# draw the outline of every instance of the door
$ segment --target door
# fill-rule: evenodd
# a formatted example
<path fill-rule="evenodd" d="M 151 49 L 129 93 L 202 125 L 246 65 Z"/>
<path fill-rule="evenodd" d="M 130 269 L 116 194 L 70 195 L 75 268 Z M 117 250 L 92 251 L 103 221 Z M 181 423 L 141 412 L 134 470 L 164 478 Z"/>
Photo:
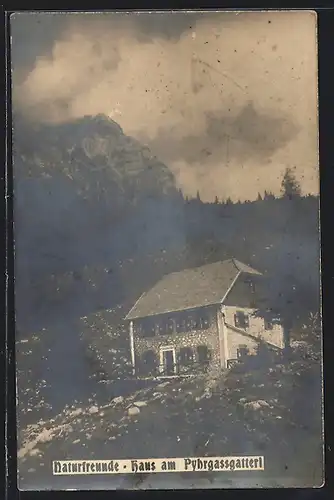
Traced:
<path fill-rule="evenodd" d="M 173 349 L 164 349 L 162 352 L 162 364 L 163 374 L 169 376 L 174 375 L 175 373 L 175 353 Z"/>

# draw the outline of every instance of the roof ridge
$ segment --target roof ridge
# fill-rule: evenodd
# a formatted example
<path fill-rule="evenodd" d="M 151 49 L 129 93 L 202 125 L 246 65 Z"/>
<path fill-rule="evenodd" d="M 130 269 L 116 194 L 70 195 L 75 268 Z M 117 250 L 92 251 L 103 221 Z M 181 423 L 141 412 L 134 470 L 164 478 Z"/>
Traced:
<path fill-rule="evenodd" d="M 228 260 L 231 260 L 233 264 L 236 268 L 238 272 L 241 272 L 241 270 L 237 264 L 236 261 L 238 262 L 238 260 L 233 257 L 230 259 Z"/>
<path fill-rule="evenodd" d="M 257 274 L 262 275 L 262 273 L 253 267 L 249 264 L 238 260 L 238 259 L 233 258 L 232 261 L 233 259 L 234 264 L 240 272 L 246 272 L 246 273 L 250 272 L 253 274 Z M 244 269 L 247 268 L 248 270 L 248 271 Z"/>
<path fill-rule="evenodd" d="M 167 276 L 173 274 L 177 274 L 186 271 L 195 270 L 204 267 L 216 264 L 220 264 L 228 262 L 232 260 L 233 262 L 233 258 L 228 258 L 230 259 L 218 260 L 214 262 L 209 262 L 204 264 L 198 265 L 192 267 L 188 267 L 181 269 L 177 271 L 174 271 L 163 276 Z"/>
<path fill-rule="evenodd" d="M 139 302 L 147 293 L 147 291 L 144 291 L 136 301 L 129 311 L 128 312 L 125 317 L 126 320 L 130 314 L 131 316 L 132 311 L 135 310 L 136 307 Z"/>

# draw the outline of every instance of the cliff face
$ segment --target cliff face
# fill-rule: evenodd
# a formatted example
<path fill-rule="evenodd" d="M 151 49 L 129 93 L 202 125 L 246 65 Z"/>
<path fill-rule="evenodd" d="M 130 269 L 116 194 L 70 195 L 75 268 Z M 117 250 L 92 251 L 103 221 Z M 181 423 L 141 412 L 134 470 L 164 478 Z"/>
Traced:
<path fill-rule="evenodd" d="M 94 117 L 86 117 L 69 123 L 58 125 L 38 125 L 24 122 L 19 116 L 14 119 L 14 172 L 18 182 L 29 177 L 41 179 L 51 179 L 71 183 L 76 195 L 88 200 L 97 199 L 111 206 L 117 202 L 123 204 L 130 202 L 134 204 L 144 197 L 151 196 L 158 197 L 164 194 L 171 194 L 174 189 L 174 178 L 169 169 L 152 155 L 149 149 L 134 139 L 125 135 L 117 123 L 102 115 Z"/>

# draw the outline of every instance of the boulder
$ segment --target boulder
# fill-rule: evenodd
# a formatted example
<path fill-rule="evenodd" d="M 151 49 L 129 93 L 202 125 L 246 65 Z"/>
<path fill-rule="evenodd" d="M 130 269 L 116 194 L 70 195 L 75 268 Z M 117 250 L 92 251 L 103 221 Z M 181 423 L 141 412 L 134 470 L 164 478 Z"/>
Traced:
<path fill-rule="evenodd" d="M 88 413 L 91 414 L 95 414 L 99 412 L 99 410 L 97 406 L 93 406 L 89 408 Z"/>
<path fill-rule="evenodd" d="M 167 386 L 168 384 L 169 386 L 169 381 L 165 382 L 164 382 L 157 385 L 158 388 L 163 388 Z"/>
<path fill-rule="evenodd" d="M 140 409 L 136 406 L 133 406 L 128 409 L 128 415 L 130 416 L 134 416 L 140 413 Z"/>
<path fill-rule="evenodd" d="M 119 404 L 123 402 L 124 400 L 123 396 L 119 396 L 115 398 L 112 401 L 113 404 Z"/>
<path fill-rule="evenodd" d="M 258 410 L 265 407 L 270 407 L 270 404 L 267 402 L 263 400 L 258 400 L 256 401 L 251 401 L 245 404 L 244 406 L 248 408 L 250 408 L 254 410 Z"/>

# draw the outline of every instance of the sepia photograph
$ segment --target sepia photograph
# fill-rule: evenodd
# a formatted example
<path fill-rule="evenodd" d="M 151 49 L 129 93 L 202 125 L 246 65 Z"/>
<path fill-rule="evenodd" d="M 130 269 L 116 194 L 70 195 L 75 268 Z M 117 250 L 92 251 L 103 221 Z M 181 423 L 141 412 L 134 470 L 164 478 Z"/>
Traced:
<path fill-rule="evenodd" d="M 10 16 L 14 201 L 17 434 L 18 484 L 20 490 L 190 489 L 241 488 L 322 488 L 324 481 L 324 463 L 319 188 L 317 17 L 314 11 L 179 11 L 51 12 L 18 12 Z"/>

